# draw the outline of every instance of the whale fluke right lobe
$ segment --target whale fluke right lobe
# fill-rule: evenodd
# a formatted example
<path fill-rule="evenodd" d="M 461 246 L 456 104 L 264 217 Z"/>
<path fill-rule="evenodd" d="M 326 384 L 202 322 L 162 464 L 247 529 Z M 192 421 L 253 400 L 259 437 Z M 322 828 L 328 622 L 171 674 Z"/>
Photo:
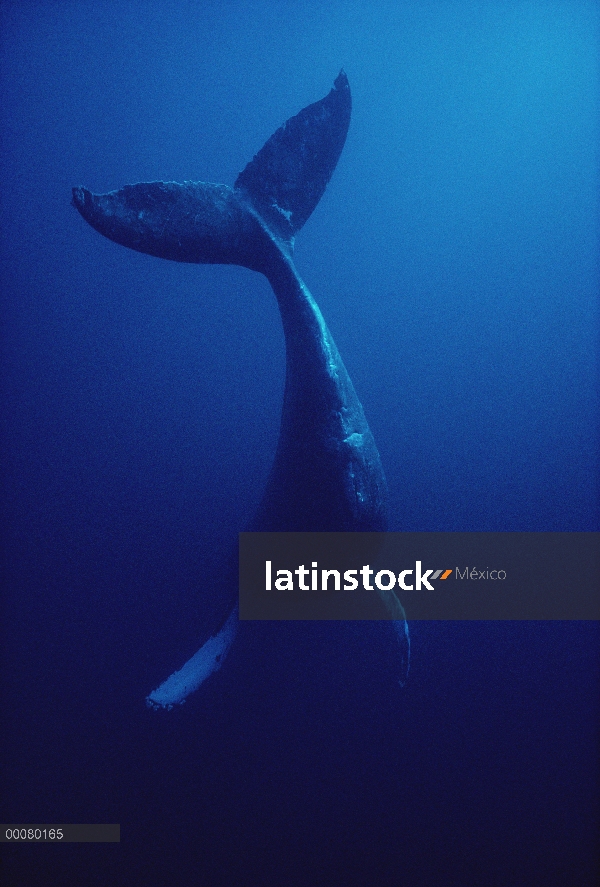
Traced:
<path fill-rule="evenodd" d="M 272 135 L 239 175 L 234 187 L 244 192 L 271 229 L 283 240 L 291 240 L 296 232 L 302 227 L 317 205 L 336 166 L 347 136 L 351 113 L 351 94 L 346 74 L 341 70 L 329 94 L 319 101 L 309 105 L 287 121 Z"/>

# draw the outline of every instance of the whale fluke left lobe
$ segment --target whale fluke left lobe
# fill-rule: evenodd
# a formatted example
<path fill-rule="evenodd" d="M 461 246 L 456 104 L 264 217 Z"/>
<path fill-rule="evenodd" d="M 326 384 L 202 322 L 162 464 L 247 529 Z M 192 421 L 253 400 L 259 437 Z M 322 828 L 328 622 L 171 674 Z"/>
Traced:
<path fill-rule="evenodd" d="M 97 195 L 82 187 L 73 188 L 72 203 L 86 221 L 100 233 L 117 243 L 156 257 L 191 263 L 237 264 L 257 270 L 262 270 L 261 257 L 265 242 L 264 233 L 258 220 L 233 190 L 225 185 L 200 182 L 151 182 L 124 186 L 119 190 Z"/>

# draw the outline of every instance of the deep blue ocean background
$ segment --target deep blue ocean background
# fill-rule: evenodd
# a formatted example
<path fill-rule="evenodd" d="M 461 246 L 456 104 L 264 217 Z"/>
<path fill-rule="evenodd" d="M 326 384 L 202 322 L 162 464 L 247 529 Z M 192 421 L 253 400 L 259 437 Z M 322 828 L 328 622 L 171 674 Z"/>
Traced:
<path fill-rule="evenodd" d="M 1 120 L 4 538 L 1 822 L 120 822 L 121 844 L 2 847 L 5 887 L 242 885 L 595 886 L 599 871 L 599 630 L 594 623 L 413 623 L 410 682 L 400 689 L 390 624 L 319 625 L 307 647 L 296 626 L 255 626 L 254 644 L 237 641 L 223 667 L 184 706 L 169 713 L 148 711 L 143 699 L 214 632 L 226 592 L 218 582 L 227 555 L 260 499 L 276 446 L 284 378 L 284 341 L 275 300 L 266 279 L 241 267 L 179 265 L 131 252 L 98 236 L 69 205 L 72 185 L 102 193 L 136 181 L 199 180 L 231 183 L 278 125 L 327 93 L 342 66 L 351 80 L 353 115 L 348 140 L 326 194 L 296 240 L 297 266 L 325 315 L 365 409 L 389 479 L 393 529 L 412 531 L 598 531 L 598 263 L 599 7 L 591 2 L 420 2 L 160 2 L 4 0 L 1 10 Z"/>

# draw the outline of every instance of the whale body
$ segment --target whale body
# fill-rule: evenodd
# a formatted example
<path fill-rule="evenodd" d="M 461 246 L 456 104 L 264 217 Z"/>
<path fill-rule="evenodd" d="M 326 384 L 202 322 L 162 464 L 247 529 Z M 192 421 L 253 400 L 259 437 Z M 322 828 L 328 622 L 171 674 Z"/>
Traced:
<path fill-rule="evenodd" d="M 167 182 L 137 183 L 99 196 L 82 187 L 73 188 L 73 204 L 88 223 L 109 239 L 140 252 L 181 262 L 237 264 L 266 275 L 274 292 L 281 314 L 286 346 L 286 376 L 280 432 L 275 458 L 261 503 L 248 529 L 261 532 L 287 532 L 384 531 L 387 527 L 387 488 L 380 457 L 360 402 L 320 310 L 296 270 L 293 261 L 294 237 L 317 205 L 334 170 L 345 141 L 351 114 L 351 98 L 347 76 L 341 71 L 327 97 L 303 109 L 275 132 L 240 174 L 233 186 L 200 182 Z M 169 708 L 183 701 L 220 667 L 235 637 L 238 621 L 235 603 L 218 632 L 184 665 L 146 698 L 152 708 Z M 409 636 L 403 609 L 393 593 L 385 599 L 400 645 L 400 683 L 404 684 L 409 664 Z"/>

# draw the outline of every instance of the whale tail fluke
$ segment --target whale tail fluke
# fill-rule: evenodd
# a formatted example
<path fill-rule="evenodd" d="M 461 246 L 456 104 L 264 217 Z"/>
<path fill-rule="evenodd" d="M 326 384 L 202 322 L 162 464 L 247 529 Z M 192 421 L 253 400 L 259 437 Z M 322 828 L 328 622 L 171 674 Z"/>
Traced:
<path fill-rule="evenodd" d="M 200 182 L 156 182 L 127 185 L 119 190 L 97 195 L 82 187 L 73 188 L 72 203 L 88 223 L 107 238 L 140 252 L 181 262 L 235 264 L 264 272 L 269 239 L 283 243 L 290 252 L 294 236 L 316 207 L 335 168 L 345 141 L 350 119 L 351 99 L 347 76 L 341 71 L 327 97 L 306 107 L 276 131 L 239 175 L 233 189 L 225 185 Z"/>

